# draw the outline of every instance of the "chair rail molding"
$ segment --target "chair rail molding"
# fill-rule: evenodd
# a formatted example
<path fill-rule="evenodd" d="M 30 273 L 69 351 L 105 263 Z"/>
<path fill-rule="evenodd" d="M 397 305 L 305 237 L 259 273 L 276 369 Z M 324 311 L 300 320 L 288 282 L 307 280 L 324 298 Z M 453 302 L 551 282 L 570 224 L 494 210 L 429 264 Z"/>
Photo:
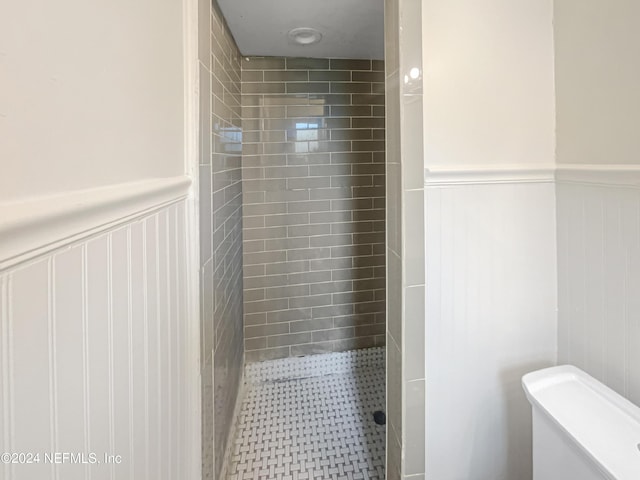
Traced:
<path fill-rule="evenodd" d="M 0 204 L 0 271 L 95 234 L 172 204 L 187 197 L 192 181 L 187 175 L 168 178 L 156 179 L 121 184 L 10 202 Z"/>
<path fill-rule="evenodd" d="M 425 186 L 442 186 L 472 184 L 531 183 L 550 183 L 554 181 L 555 168 L 553 165 L 539 164 L 506 165 L 502 164 L 488 165 L 479 165 L 470 164 L 452 167 L 441 165 L 435 165 L 424 169 Z"/>

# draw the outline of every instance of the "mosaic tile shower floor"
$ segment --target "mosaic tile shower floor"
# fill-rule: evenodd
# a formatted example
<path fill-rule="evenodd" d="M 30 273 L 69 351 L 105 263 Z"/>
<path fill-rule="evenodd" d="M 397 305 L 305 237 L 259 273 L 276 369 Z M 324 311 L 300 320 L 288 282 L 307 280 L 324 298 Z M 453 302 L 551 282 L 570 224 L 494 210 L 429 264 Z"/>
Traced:
<path fill-rule="evenodd" d="M 314 479 L 349 480 L 383 480 L 385 465 L 385 427 L 373 423 L 373 411 L 385 409 L 385 365 L 383 347 L 362 350 L 269 361 L 247 365 L 245 381 L 245 393 L 236 429 L 236 437 L 232 447 L 228 480 L 310 480 Z"/>

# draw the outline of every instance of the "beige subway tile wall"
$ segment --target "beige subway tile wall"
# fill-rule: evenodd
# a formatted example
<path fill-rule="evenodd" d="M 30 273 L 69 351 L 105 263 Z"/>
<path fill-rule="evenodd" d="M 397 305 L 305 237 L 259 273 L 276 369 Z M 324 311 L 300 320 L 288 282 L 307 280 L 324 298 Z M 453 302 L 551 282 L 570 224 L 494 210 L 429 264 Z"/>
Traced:
<path fill-rule="evenodd" d="M 384 62 L 367 60 L 251 57 L 242 61 L 243 177 L 244 318 L 245 353 L 247 362 L 384 345 L 385 339 L 385 176 Z"/>
<path fill-rule="evenodd" d="M 201 123 L 199 189 L 200 201 L 201 305 L 203 444 L 203 479 L 219 478 L 223 463 L 243 368 L 242 257 L 242 188 L 241 165 L 242 136 L 241 123 L 241 55 L 229 30 L 215 3 L 204 1 L 199 8 L 210 12 L 210 25 L 201 25 L 201 32 L 210 31 L 210 35 L 200 40 L 201 95 L 200 118 Z"/>

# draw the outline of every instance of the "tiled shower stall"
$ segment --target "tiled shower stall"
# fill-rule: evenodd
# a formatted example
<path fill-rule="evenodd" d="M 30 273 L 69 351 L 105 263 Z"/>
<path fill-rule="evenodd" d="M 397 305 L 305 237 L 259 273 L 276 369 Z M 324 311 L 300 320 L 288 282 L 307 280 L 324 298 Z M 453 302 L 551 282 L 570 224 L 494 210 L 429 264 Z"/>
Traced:
<path fill-rule="evenodd" d="M 382 61 L 336 59 L 253 57 L 242 61 L 242 102 L 243 150 L 242 163 L 245 356 L 246 362 L 385 345 L 385 234 L 384 65 Z"/>
<path fill-rule="evenodd" d="M 309 392 L 320 385 L 335 401 L 353 401 L 353 416 L 340 429 L 344 438 L 330 437 L 337 432 L 326 432 L 326 446 L 336 442 L 361 444 L 358 464 L 345 453 L 314 452 L 328 457 L 343 474 L 368 471 L 372 478 L 383 478 L 385 426 L 375 426 L 370 408 L 385 409 L 384 351 L 385 339 L 385 129 L 384 62 L 372 60 L 260 57 L 242 57 L 221 13 L 214 3 L 209 24 L 199 27 L 211 33 L 207 41 L 200 39 L 201 129 L 201 149 L 200 182 L 203 453 L 203 478 L 217 478 L 229 475 L 248 474 L 246 468 L 262 468 L 254 457 L 249 464 L 240 460 L 243 428 L 252 409 L 250 399 L 257 394 L 274 409 L 286 398 L 295 404 L 283 404 L 280 413 L 292 411 L 305 394 L 264 398 L 265 383 L 242 377 L 244 364 L 282 359 L 270 367 L 270 382 L 281 382 L 290 358 L 314 354 L 334 354 L 365 348 L 375 352 L 345 363 L 340 356 L 318 356 L 324 375 L 333 375 L 334 382 L 309 383 Z M 300 451 L 296 468 L 302 477 L 325 467 L 313 462 L 312 453 Z M 318 440 L 292 434 L 296 439 L 295 450 Z M 367 402 L 360 379 L 368 379 Z M 334 395 L 345 388 L 343 399 Z M 250 455 L 259 448 L 252 442 Z M 323 392 L 314 393 L 316 402 Z M 228 470 L 233 455 L 233 471 Z"/>

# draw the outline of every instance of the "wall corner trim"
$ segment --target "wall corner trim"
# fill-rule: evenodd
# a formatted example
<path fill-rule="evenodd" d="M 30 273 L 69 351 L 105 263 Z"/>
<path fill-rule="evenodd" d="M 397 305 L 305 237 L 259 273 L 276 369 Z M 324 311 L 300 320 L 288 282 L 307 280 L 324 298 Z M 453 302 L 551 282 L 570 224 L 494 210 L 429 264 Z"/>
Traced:
<path fill-rule="evenodd" d="M 558 183 L 608 186 L 631 187 L 640 188 L 640 165 L 622 164 L 564 164 L 558 166 L 556 172 L 556 180 Z"/>
<path fill-rule="evenodd" d="M 97 233 L 116 226 L 185 198 L 189 193 L 192 181 L 187 175 L 114 185 L 4 203 L 0 203 L 0 271 Z"/>
<path fill-rule="evenodd" d="M 425 186 L 443 186 L 488 184 L 537 183 L 553 183 L 555 178 L 555 165 L 522 165 L 463 165 L 454 167 L 444 166 L 434 166 L 425 168 Z"/>

